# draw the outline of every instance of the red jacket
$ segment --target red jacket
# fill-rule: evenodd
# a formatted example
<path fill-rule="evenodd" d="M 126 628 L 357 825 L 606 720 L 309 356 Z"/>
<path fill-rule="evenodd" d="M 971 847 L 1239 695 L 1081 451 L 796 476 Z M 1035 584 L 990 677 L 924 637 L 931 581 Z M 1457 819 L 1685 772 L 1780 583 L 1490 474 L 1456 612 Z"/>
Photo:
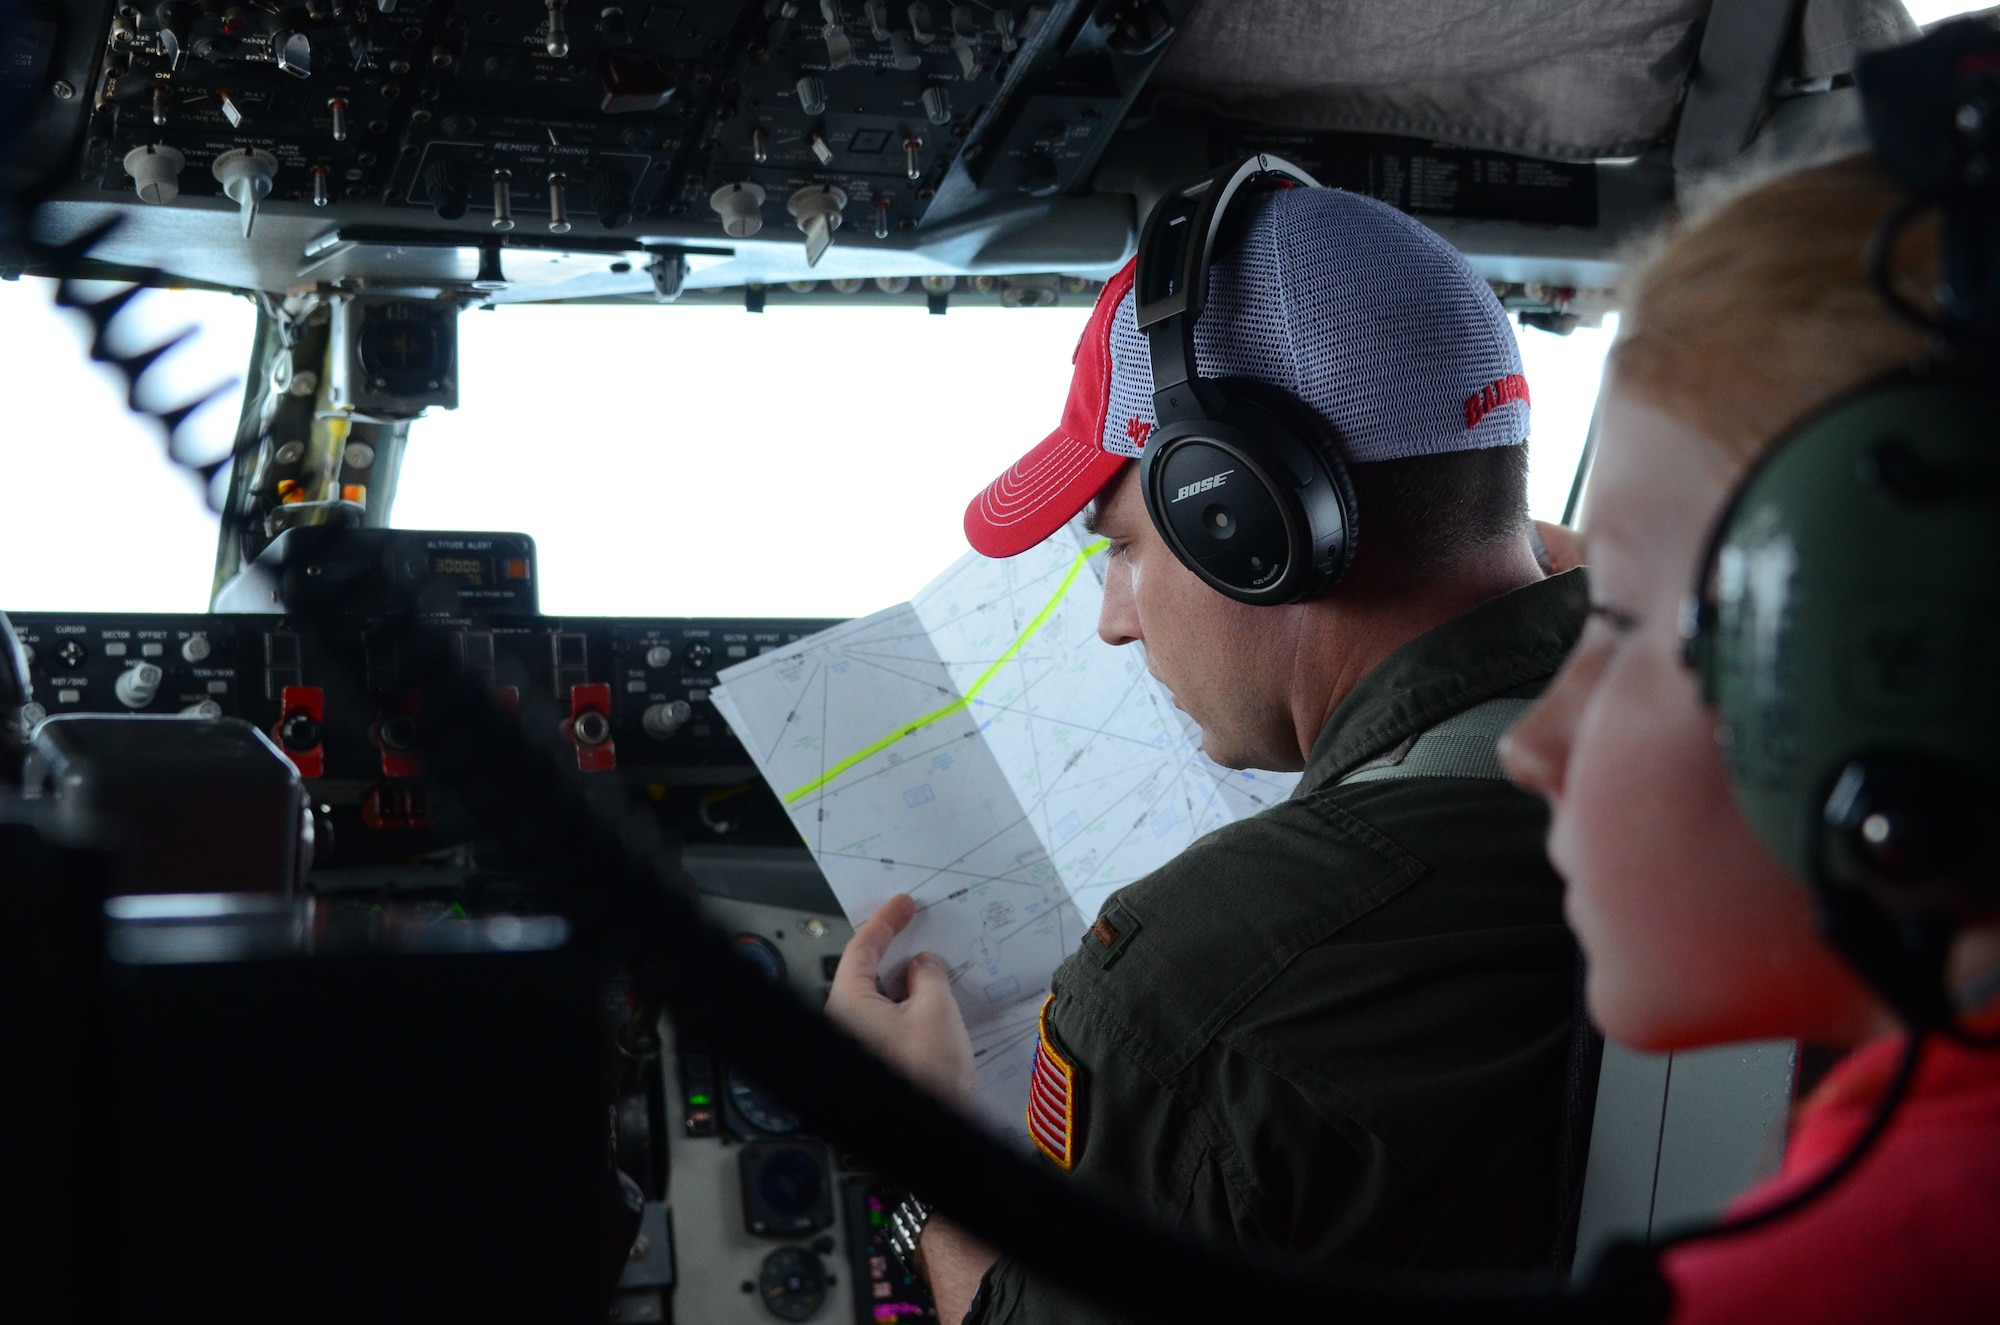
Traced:
<path fill-rule="evenodd" d="M 1675 1325 L 1900 1322 L 1928 1325 L 1993 1325 L 2000 1320 L 2000 1053 L 1935 1042 L 1927 1048 L 1911 1092 L 1872 1153 L 1828 1195 L 1789 1218 L 1743 1236 L 1691 1244 L 1665 1258 L 1676 1296 Z M 1754 1210 L 1790 1195 L 1837 1159 L 1864 1127 L 1904 1047 L 1901 1037 L 1872 1043 L 1845 1058 L 1801 1108 L 1782 1172 L 1738 1201 L 1735 1212 Z"/>

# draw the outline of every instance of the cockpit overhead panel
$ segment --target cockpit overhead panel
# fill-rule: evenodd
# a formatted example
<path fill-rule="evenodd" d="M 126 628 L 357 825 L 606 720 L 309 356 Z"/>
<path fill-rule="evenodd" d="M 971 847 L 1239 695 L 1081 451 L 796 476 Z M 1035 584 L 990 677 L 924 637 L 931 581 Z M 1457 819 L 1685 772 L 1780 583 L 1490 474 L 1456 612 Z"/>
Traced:
<path fill-rule="evenodd" d="M 52 68 L 87 46 L 89 70 L 37 136 L 72 138 L 63 199 L 82 224 L 114 202 L 140 214 L 122 247 L 98 254 L 236 288 L 287 289 L 305 280 L 396 286 L 441 278 L 416 255 L 429 248 L 600 254 L 643 270 L 650 254 L 691 250 L 722 260 L 750 245 L 757 269 L 803 277 L 836 245 L 861 249 L 855 276 L 965 271 L 1007 227 L 977 222 L 942 255 L 911 261 L 936 238 L 918 232 L 987 210 L 1050 213 L 1052 196 L 1079 190 L 1172 34 L 1174 5 L 1126 6 L 1157 13 L 1143 26 L 1081 4 L 842 3 L 838 0 L 617 0 L 307 0 L 291 5 L 232 4 L 222 0 L 142 0 L 108 7 L 71 4 L 72 21 L 41 54 Z M 1106 267 L 1122 259 L 1130 231 L 1129 204 L 1107 210 L 1067 269 Z M 369 261 L 313 272 L 329 233 L 362 227 L 380 242 Z M 565 296 L 645 292 L 642 270 L 624 288 L 567 290 Z"/>

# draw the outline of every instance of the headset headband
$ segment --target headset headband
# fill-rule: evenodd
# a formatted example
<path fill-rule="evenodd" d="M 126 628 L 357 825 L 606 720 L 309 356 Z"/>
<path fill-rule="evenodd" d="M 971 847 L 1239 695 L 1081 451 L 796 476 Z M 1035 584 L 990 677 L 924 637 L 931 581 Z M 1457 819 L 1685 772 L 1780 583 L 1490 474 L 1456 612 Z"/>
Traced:
<path fill-rule="evenodd" d="M 1135 276 L 1135 315 L 1138 329 L 1148 337 L 1151 354 L 1156 419 L 1162 425 L 1201 416 L 1208 410 L 1201 399 L 1193 328 L 1206 304 L 1209 271 L 1217 241 L 1238 197 L 1265 180 L 1282 187 L 1321 187 L 1309 173 L 1280 158 L 1259 153 L 1173 192 L 1153 209 L 1144 226 Z"/>

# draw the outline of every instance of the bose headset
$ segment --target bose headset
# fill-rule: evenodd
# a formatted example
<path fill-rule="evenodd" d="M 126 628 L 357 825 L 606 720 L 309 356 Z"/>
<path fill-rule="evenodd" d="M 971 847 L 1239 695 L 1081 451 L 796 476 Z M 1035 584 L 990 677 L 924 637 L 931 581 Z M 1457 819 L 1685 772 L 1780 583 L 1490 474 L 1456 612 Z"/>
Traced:
<path fill-rule="evenodd" d="M 1912 193 L 1875 236 L 1866 259 L 1871 283 L 1889 305 L 1933 335 L 1932 359 L 1876 382 L 1796 423 L 1746 476 L 1720 516 L 1682 622 L 1688 658 L 1718 719 L 1736 801 L 1760 840 L 1811 889 L 1823 935 L 1918 1034 L 1935 1030 L 1969 1039 L 1948 991 L 1945 965 L 1952 939 L 1964 923 L 2000 915 L 2000 425 L 1995 422 L 2000 359 L 2000 124 L 2000 28 L 1975 20 L 1946 25 L 1915 44 L 1866 58 L 1857 71 L 1876 154 Z M 1929 317 L 1899 297 L 1888 281 L 1889 250 L 1912 219 L 1934 209 L 1941 214 L 1939 313 Z"/>
<path fill-rule="evenodd" d="M 1254 605 L 1276 605 L 1315 596 L 1337 584 L 1353 561 L 1358 527 L 1354 488 L 1330 427 L 1317 412 L 1279 387 L 1242 378 L 1202 378 L 1197 365 L 1194 329 L 1207 301 L 1209 267 L 1241 211 L 1237 204 L 1276 187 L 1321 187 L 1306 171 L 1276 157 L 1257 155 L 1173 192 L 1150 213 L 1142 234 L 1135 280 L 1136 322 L 1149 343 L 1157 423 L 1141 453 L 1140 479 L 1148 513 L 1174 555 L 1202 580 L 1231 599 Z"/>

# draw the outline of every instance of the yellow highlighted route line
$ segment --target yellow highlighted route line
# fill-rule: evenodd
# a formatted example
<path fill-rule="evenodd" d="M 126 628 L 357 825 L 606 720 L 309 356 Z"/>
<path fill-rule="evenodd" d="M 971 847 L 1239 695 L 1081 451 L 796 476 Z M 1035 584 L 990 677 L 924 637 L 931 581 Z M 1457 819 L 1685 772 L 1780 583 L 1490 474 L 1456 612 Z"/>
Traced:
<path fill-rule="evenodd" d="M 893 732 L 829 766 L 821 776 L 785 794 L 785 804 L 792 804 L 821 789 L 857 765 L 895 744 L 942 720 L 965 710 L 1002 668 L 1047 622 L 1067 595 L 1089 558 L 1108 547 L 1108 540 L 1100 539 L 1085 546 L 1072 563 L 1053 595 L 996 661 L 989 666 L 959 698 L 898 728 Z"/>

